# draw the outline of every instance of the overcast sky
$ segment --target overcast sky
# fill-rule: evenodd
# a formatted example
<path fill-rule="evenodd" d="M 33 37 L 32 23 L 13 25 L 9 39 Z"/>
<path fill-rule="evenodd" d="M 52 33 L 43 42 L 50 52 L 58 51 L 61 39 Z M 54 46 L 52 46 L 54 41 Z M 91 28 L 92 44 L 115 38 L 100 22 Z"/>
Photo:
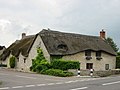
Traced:
<path fill-rule="evenodd" d="M 28 34 L 35 34 L 39 32 L 44 28 L 49 28 L 53 30 L 68 32 L 80 33 L 81 34 L 93 35 L 98 36 L 101 29 L 105 29 L 107 36 L 111 37 L 115 41 L 119 48 L 120 48 L 120 0 L 0 0 L 0 37 L 1 35 L 0 41 L 0 45 L 3 45 L 8 46 L 17 39 L 20 39 L 22 31 Z"/>

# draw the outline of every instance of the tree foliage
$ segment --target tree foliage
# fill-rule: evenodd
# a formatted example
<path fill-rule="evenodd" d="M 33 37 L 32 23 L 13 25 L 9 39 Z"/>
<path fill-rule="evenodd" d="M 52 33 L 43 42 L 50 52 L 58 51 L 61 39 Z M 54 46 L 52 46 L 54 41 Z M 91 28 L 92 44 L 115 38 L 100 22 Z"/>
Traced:
<path fill-rule="evenodd" d="M 106 40 L 108 44 L 112 47 L 115 52 L 118 52 L 119 48 L 118 48 L 116 43 L 115 43 L 111 37 L 108 37 Z"/>

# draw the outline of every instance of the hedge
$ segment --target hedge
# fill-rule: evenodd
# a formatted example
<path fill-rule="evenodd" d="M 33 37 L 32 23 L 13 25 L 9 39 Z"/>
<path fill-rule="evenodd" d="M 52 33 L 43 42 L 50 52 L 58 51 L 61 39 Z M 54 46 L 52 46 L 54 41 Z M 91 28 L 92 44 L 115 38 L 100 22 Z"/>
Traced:
<path fill-rule="evenodd" d="M 76 69 L 80 68 L 80 64 L 79 61 L 72 61 L 66 60 L 68 61 L 62 60 L 55 60 L 51 62 L 53 68 L 56 69 L 65 70 L 72 69 Z"/>

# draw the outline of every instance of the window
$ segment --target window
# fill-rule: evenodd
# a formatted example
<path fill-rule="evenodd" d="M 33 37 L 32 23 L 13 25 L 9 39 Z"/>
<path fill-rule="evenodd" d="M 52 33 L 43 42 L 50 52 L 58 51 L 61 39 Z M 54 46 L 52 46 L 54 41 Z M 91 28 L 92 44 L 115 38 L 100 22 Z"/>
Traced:
<path fill-rule="evenodd" d="M 59 44 L 57 47 L 58 50 L 61 51 L 67 51 L 68 49 L 67 45 L 65 44 Z"/>
<path fill-rule="evenodd" d="M 86 63 L 86 69 L 93 69 L 93 63 Z"/>
<path fill-rule="evenodd" d="M 91 50 L 86 50 L 85 52 L 85 56 L 91 56 Z"/>
<path fill-rule="evenodd" d="M 97 51 L 96 53 L 96 57 L 101 57 L 101 51 Z"/>
<path fill-rule="evenodd" d="M 101 51 L 97 51 L 96 54 L 96 59 L 98 60 L 102 59 L 101 56 Z"/>
<path fill-rule="evenodd" d="M 91 54 L 91 50 L 86 50 L 85 53 L 86 59 L 88 60 L 92 59 Z"/>
<path fill-rule="evenodd" d="M 109 64 L 105 64 L 105 70 L 109 70 Z"/>
<path fill-rule="evenodd" d="M 26 63 L 26 58 L 24 58 L 24 63 Z"/>

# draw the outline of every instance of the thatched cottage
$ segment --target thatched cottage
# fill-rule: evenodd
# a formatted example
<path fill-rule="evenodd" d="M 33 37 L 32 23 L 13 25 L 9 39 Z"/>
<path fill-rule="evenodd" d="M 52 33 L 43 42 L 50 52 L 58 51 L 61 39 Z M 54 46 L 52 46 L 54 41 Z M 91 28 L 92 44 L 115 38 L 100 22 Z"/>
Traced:
<path fill-rule="evenodd" d="M 22 38 L 21 40 L 17 40 L 12 44 L 3 52 L 2 57 L 2 62 L 8 66 L 9 68 L 9 60 L 11 56 L 15 56 L 16 58 L 16 69 L 20 70 L 29 71 L 29 69 L 32 64 L 32 60 L 36 57 L 37 53 L 37 48 L 41 48 L 43 51 L 45 57 L 49 62 L 53 59 L 57 58 L 61 58 L 65 60 L 76 60 L 80 62 L 80 69 L 82 69 L 84 70 L 93 68 L 95 70 L 102 70 L 115 69 L 116 61 L 116 54 L 109 44 L 106 42 L 105 37 L 105 31 L 102 30 L 100 33 L 100 36 L 93 36 L 85 35 L 70 33 L 66 33 L 55 31 L 43 29 L 42 31 L 35 35 L 28 36 L 27 37 L 25 33 L 22 34 Z"/>

